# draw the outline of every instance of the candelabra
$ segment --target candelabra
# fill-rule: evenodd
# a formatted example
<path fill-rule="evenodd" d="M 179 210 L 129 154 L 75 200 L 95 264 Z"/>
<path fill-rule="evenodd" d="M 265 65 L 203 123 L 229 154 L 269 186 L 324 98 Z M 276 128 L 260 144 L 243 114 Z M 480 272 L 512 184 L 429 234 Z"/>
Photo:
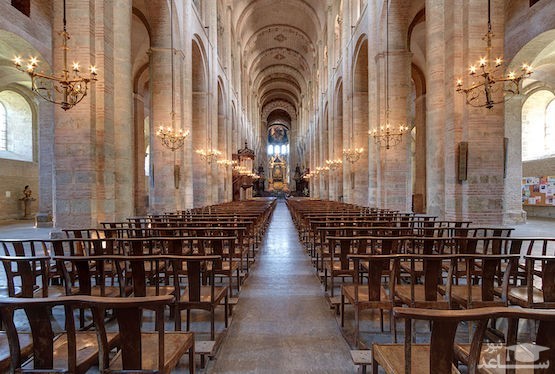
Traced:
<path fill-rule="evenodd" d="M 237 161 L 235 160 L 222 159 L 216 161 L 219 166 L 223 166 L 222 167 L 227 169 L 228 168 L 231 166 L 233 167 L 233 166 L 237 165 Z"/>
<path fill-rule="evenodd" d="M 350 149 L 345 149 L 343 150 L 343 154 L 345 157 L 347 161 L 348 161 L 352 164 L 356 163 L 360 158 L 364 150 L 363 148 L 354 148 Z"/>
<path fill-rule="evenodd" d="M 478 80 L 472 82 L 468 88 L 463 88 L 463 79 L 458 79 L 456 85 L 456 91 L 465 95 L 466 103 L 474 107 L 484 107 L 491 109 L 496 104 L 503 102 L 506 96 L 510 97 L 519 93 L 520 87 L 520 82 L 531 75 L 533 71 L 532 67 L 527 64 L 523 64 L 520 73 L 513 71 L 504 74 L 502 70 L 503 60 L 499 57 L 493 60 L 492 55 L 492 39 L 494 35 L 492 32 L 491 17 L 491 2 L 488 0 L 488 30 L 483 39 L 487 44 L 485 57 L 481 57 L 476 65 L 469 66 L 469 75 Z"/>
<path fill-rule="evenodd" d="M 334 159 L 329 159 L 325 161 L 325 162 L 327 166 L 332 171 L 337 169 L 342 166 L 343 161 L 341 159 L 337 159 L 333 160 Z"/>
<path fill-rule="evenodd" d="M 20 56 L 14 57 L 13 61 L 16 68 L 21 71 L 26 73 L 30 76 L 32 91 L 43 99 L 49 102 L 60 106 L 64 110 L 70 109 L 83 100 L 88 91 L 88 84 L 97 80 L 97 69 L 92 64 L 89 68 L 89 76 L 82 76 L 79 62 L 72 62 L 71 73 L 68 64 L 68 57 L 67 57 L 69 34 L 66 27 L 66 1 L 63 2 L 63 30 L 59 33 L 62 38 L 62 46 L 63 68 L 60 75 L 52 74 L 48 74 L 43 71 L 38 72 L 39 59 L 35 57 L 30 57 L 25 63 Z"/>
<path fill-rule="evenodd" d="M 381 147 L 383 147 L 386 149 L 390 149 L 390 147 L 398 144 L 402 141 L 402 137 L 404 133 L 408 131 L 408 126 L 400 125 L 397 131 L 391 129 L 390 125 L 388 123 L 385 127 L 381 127 L 380 130 L 375 129 L 369 133 L 374 137 L 375 143 Z"/>
<path fill-rule="evenodd" d="M 188 130 L 184 132 L 183 130 L 174 131 L 173 128 L 160 126 L 157 131 L 156 135 L 161 141 L 163 145 L 172 151 L 175 151 L 183 147 L 185 139 L 190 135 Z M 172 121 L 173 124 L 173 118 Z"/>
<path fill-rule="evenodd" d="M 218 159 L 218 157 L 222 154 L 219 150 L 211 148 L 206 148 L 208 149 L 202 149 L 196 150 L 196 153 L 200 155 L 201 159 L 205 160 L 208 164 L 210 164 Z"/>

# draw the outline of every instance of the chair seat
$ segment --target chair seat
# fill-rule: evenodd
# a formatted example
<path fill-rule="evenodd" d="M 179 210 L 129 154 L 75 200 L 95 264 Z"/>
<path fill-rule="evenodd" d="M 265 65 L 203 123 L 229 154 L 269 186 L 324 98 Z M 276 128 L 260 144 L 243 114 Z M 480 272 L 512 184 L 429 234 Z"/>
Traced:
<path fill-rule="evenodd" d="M 120 288 L 115 286 L 107 286 L 102 288 L 99 286 L 92 286 L 90 296 L 114 297 L 118 297 L 122 296 L 120 293 Z M 71 290 L 72 295 L 79 295 L 79 287 L 72 287 Z M 128 296 L 131 291 L 131 287 L 125 287 L 125 291 Z"/>
<path fill-rule="evenodd" d="M 372 351 L 373 359 L 383 368 L 386 373 L 391 374 L 391 373 L 400 374 L 405 373 L 405 354 L 404 345 L 400 344 L 372 344 Z M 426 344 L 413 344 L 411 354 L 411 374 L 430 374 L 430 346 Z M 460 374 L 460 372 L 452 365 L 452 373 Z"/>
<path fill-rule="evenodd" d="M 170 373 L 173 368 L 177 365 L 181 357 L 190 349 L 194 346 L 194 338 L 192 333 L 186 332 L 164 332 L 164 358 L 163 373 Z M 158 332 L 143 332 L 141 335 L 141 348 L 142 370 L 156 370 L 159 368 L 158 359 Z M 110 370 L 122 370 L 121 350 L 110 362 Z"/>
<path fill-rule="evenodd" d="M 215 272 L 217 273 L 221 271 L 225 271 L 229 272 L 230 271 L 234 271 L 238 269 L 240 264 L 238 261 L 230 261 L 232 262 L 226 261 L 222 261 L 221 266 L 221 268 L 215 267 L 213 267 L 211 262 L 207 264 L 207 268 L 206 270 L 210 272 L 214 269 Z"/>
<path fill-rule="evenodd" d="M 66 296 L 66 291 L 64 286 L 48 286 L 47 289 L 47 297 L 56 298 L 54 297 Z M 33 294 L 33 298 L 40 298 L 44 297 L 43 294 L 43 288 L 41 287 L 36 289 Z"/>
<path fill-rule="evenodd" d="M 483 374 L 499 374 L 502 367 L 506 366 L 507 362 L 507 350 L 504 344 L 496 344 L 493 349 L 485 343 L 481 350 L 480 357 L 478 361 L 478 365 L 485 363 L 487 364 L 478 368 L 478 373 Z M 534 354 L 527 349 L 518 352 L 519 356 L 529 357 L 529 359 L 525 361 L 517 361 L 516 365 L 521 364 L 522 368 L 515 370 L 515 374 L 530 374 L 534 373 L 534 369 L 527 366 L 534 362 Z M 455 344 L 454 347 L 455 358 L 464 364 L 468 364 L 470 353 L 470 344 Z M 487 363 L 491 362 L 495 362 L 494 367 L 488 367 Z M 513 361 L 512 365 L 515 365 Z"/>
<path fill-rule="evenodd" d="M 369 296 L 368 287 L 364 285 L 358 285 L 358 290 L 355 290 L 356 288 L 354 284 L 348 284 L 342 286 L 342 294 L 348 299 L 351 304 L 360 306 L 363 305 L 368 305 L 369 308 L 390 307 L 392 303 L 386 290 L 384 287 L 380 287 L 380 301 L 369 301 Z"/>
<path fill-rule="evenodd" d="M 425 295 L 425 289 L 424 285 L 414 285 L 414 300 L 412 299 L 411 294 L 411 285 L 395 285 L 395 296 L 404 304 L 412 307 L 421 308 L 449 309 L 448 301 L 443 298 L 442 294 L 438 291 L 436 294 L 436 300 L 426 300 Z"/>
<path fill-rule="evenodd" d="M 528 290 L 525 286 L 523 287 L 514 287 L 509 290 L 508 294 L 508 298 L 510 303 L 518 305 L 522 307 L 532 307 L 528 302 Z M 555 308 L 555 302 L 544 302 L 543 291 L 535 287 L 533 287 L 532 303 L 534 304 L 533 307 Z"/>
<path fill-rule="evenodd" d="M 79 331 L 76 335 L 76 351 L 77 373 L 85 373 L 90 367 L 97 364 L 98 360 L 98 343 L 97 336 L 95 331 Z M 61 334 L 56 339 L 54 343 L 54 357 L 53 355 L 54 368 L 68 368 L 68 350 L 67 345 L 68 343 L 66 334 Z M 119 334 L 117 333 L 107 333 L 108 344 L 112 348 L 116 346 L 118 342 Z M 33 363 L 31 360 L 22 367 L 24 369 L 29 369 L 33 367 Z"/>
<path fill-rule="evenodd" d="M 472 298 L 471 302 L 473 308 L 487 307 L 498 306 L 504 306 L 507 304 L 498 297 L 494 295 L 493 300 L 489 301 L 484 301 L 482 298 L 482 291 L 481 286 L 472 286 Z M 452 285 L 451 288 L 451 297 L 454 302 L 460 306 L 464 308 L 468 308 L 468 290 L 466 285 Z"/>
<path fill-rule="evenodd" d="M 341 263 L 339 260 L 330 261 L 329 259 L 324 261 L 324 266 L 329 270 L 333 270 L 331 271 L 338 272 L 344 271 L 349 272 L 350 275 L 355 270 L 354 268 L 354 264 L 353 262 L 349 262 L 349 267 L 347 268 L 342 268 Z"/>
<path fill-rule="evenodd" d="M 228 291 L 228 286 L 214 286 L 214 303 L 217 303 L 225 297 Z M 210 286 L 202 286 L 201 288 L 200 303 L 212 303 Z M 180 302 L 184 302 L 186 303 L 190 302 L 187 288 L 181 293 Z"/>
<path fill-rule="evenodd" d="M 10 368 L 11 358 L 9 346 L 8 339 L 5 332 L 0 332 L 0 372 L 5 372 Z M 18 335 L 20 347 L 21 356 L 23 360 L 29 357 L 33 352 L 33 344 L 32 337 L 30 333 L 19 333 Z"/>
<path fill-rule="evenodd" d="M 157 290 L 155 286 L 148 286 L 150 287 L 146 287 L 146 295 L 144 296 L 151 296 L 166 295 L 170 295 L 174 294 L 175 290 L 176 289 L 172 286 L 159 286 Z"/>

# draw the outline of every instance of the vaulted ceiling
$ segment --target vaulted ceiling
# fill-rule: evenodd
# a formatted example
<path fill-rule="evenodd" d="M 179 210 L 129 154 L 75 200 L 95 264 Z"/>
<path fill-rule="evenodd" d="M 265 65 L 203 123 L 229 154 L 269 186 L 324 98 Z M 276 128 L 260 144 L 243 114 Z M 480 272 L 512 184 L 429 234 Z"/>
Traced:
<path fill-rule="evenodd" d="M 326 16 L 326 0 L 234 0 L 233 5 L 233 20 L 238 39 L 242 41 L 242 58 L 244 70 L 249 78 L 250 90 L 257 94 L 262 112 L 266 106 L 278 103 L 288 103 L 297 110 L 302 96 L 306 91 L 310 80 L 316 66 L 317 42 L 321 38 Z"/>

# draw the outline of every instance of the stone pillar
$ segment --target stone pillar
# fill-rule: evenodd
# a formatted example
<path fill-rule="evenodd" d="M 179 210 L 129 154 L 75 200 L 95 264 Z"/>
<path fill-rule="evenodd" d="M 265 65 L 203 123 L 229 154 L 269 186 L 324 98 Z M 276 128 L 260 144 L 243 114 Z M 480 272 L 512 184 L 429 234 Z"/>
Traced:
<path fill-rule="evenodd" d="M 133 149 L 133 134 L 137 134 L 134 130 L 133 121 L 133 99 L 130 93 L 132 92 L 131 36 L 132 0 L 113 1 L 114 23 L 113 31 L 114 45 L 114 148 L 116 161 L 115 166 L 115 217 L 118 221 L 134 214 L 134 185 L 137 181 L 133 177 L 133 159 L 134 155 L 129 151 Z M 142 137 L 142 130 L 138 135 Z"/>
<path fill-rule="evenodd" d="M 503 224 L 509 225 L 526 221 L 526 213 L 522 208 L 521 188 L 522 172 L 522 107 L 524 102 L 524 98 L 521 94 L 511 97 L 511 103 L 505 107 L 505 138 L 507 142 L 505 152 L 504 166 L 506 171 L 504 182 L 505 187 L 504 206 L 504 219 Z"/>
<path fill-rule="evenodd" d="M 166 211 L 176 211 L 176 190 L 173 183 L 174 173 L 174 155 L 172 151 L 165 147 L 156 136 L 156 130 L 161 126 L 167 127 L 172 126 L 171 115 L 172 102 L 171 89 L 172 84 L 171 69 L 171 44 L 169 32 L 170 28 L 170 16 L 168 8 L 163 1 L 157 0 L 150 4 L 152 30 L 151 39 L 150 62 L 151 116 L 150 133 L 151 165 L 150 212 L 159 213 Z"/>
<path fill-rule="evenodd" d="M 410 134 L 405 133 L 402 137 L 400 143 L 387 149 L 381 146 L 383 207 L 406 212 L 411 210 L 411 194 L 412 186 L 410 156 Z M 407 112 L 410 88 L 410 66 L 412 55 L 408 51 L 389 51 L 389 103 L 390 109 L 389 122 L 393 131 L 398 131 L 400 124 L 407 124 Z M 382 123 L 386 122 L 385 116 Z"/>
<path fill-rule="evenodd" d="M 39 213 L 43 215 L 51 215 L 53 211 L 53 205 L 54 165 L 55 161 L 54 154 L 55 148 L 54 106 L 44 101 L 40 101 L 38 107 L 38 134 L 39 140 L 37 143 L 39 147 L 38 153 L 39 161 L 38 163 L 39 167 Z"/>
<path fill-rule="evenodd" d="M 135 194 L 134 198 L 135 214 L 139 215 L 143 215 L 147 213 L 147 195 L 145 183 L 145 149 L 146 149 L 144 133 L 144 97 L 136 92 L 133 96 L 134 114 L 135 112 L 134 121 L 135 130 L 134 153 L 135 160 L 134 173 Z"/>
<path fill-rule="evenodd" d="M 444 13 L 446 9 L 445 0 L 426 0 L 426 33 L 427 89 L 427 100 L 428 104 L 426 115 L 426 156 L 427 164 L 426 176 L 427 194 L 426 198 L 428 214 L 445 217 L 445 183 L 446 173 L 445 154 L 446 150 L 445 143 L 446 100 L 445 95 L 445 64 L 444 57 L 446 53 L 446 46 L 444 36 L 444 27 L 445 17 Z"/>
<path fill-rule="evenodd" d="M 97 65 L 99 73 L 98 82 L 90 87 L 88 96 L 80 103 L 73 108 L 65 112 L 57 105 L 55 109 L 54 118 L 56 125 L 54 130 L 53 201 L 54 225 L 59 228 L 84 227 L 96 227 L 98 221 L 113 218 L 113 176 L 110 172 L 113 168 L 114 161 L 112 152 L 113 136 L 109 133 L 113 124 L 113 114 L 108 108 L 112 107 L 113 77 L 111 50 L 114 42 L 110 39 L 112 14 L 110 10 L 101 6 L 92 8 L 88 2 L 74 2 L 67 5 L 68 30 L 71 34 L 69 45 L 69 59 L 79 61 L 84 71 L 91 64 Z M 54 39 L 53 71 L 60 71 L 63 66 L 60 37 Z M 62 10 L 62 2 L 54 2 L 54 24 L 61 24 Z M 98 208 L 103 210 L 99 216 Z"/>

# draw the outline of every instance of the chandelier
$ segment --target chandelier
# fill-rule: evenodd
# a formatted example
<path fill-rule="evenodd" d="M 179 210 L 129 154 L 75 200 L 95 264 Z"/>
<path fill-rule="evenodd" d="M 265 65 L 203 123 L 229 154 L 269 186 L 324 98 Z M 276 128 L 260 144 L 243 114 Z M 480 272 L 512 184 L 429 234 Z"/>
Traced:
<path fill-rule="evenodd" d="M 385 88 L 386 92 L 386 120 L 385 125 L 383 125 L 378 129 L 369 130 L 369 135 L 373 136 L 375 144 L 387 150 L 401 142 L 403 134 L 408 131 L 409 127 L 403 124 L 399 125 L 399 130 L 392 130 L 389 120 L 390 115 L 389 94 L 389 2 L 388 0 L 386 11 L 386 53 L 385 57 L 386 61 L 385 63 L 386 75 L 386 84 Z"/>
<path fill-rule="evenodd" d="M 352 164 L 356 163 L 360 158 L 364 150 L 363 148 L 353 148 L 351 149 L 344 149 L 343 152 L 344 157 L 345 155 L 346 160 Z"/>
<path fill-rule="evenodd" d="M 502 70 L 503 60 L 499 57 L 494 60 L 492 56 L 492 39 L 494 35 L 492 32 L 491 17 L 491 1 L 488 0 L 488 30 L 483 39 L 487 44 L 485 57 L 481 57 L 476 65 L 469 66 L 469 75 L 475 79 L 468 88 L 463 88 L 463 79 L 458 79 L 456 85 L 456 91 L 465 95 L 466 103 L 471 106 L 476 107 L 484 107 L 491 109 L 496 104 L 502 103 L 505 99 L 506 94 L 508 98 L 519 93 L 521 81 L 532 74 L 532 67 L 527 64 L 523 64 L 520 72 L 511 71 L 504 75 Z"/>
<path fill-rule="evenodd" d="M 176 132 L 170 127 L 166 127 L 160 126 L 156 133 L 156 135 L 161 141 L 163 145 L 172 151 L 174 151 L 183 147 L 185 139 L 190 135 L 188 130 L 184 132 L 181 129 Z M 174 121 L 174 114 L 172 111 L 172 125 Z"/>
<path fill-rule="evenodd" d="M 97 80 L 97 71 L 95 66 L 91 65 L 89 68 L 89 75 L 85 76 L 81 75 L 81 68 L 78 62 L 72 62 L 71 73 L 68 64 L 68 59 L 67 57 L 69 34 L 66 27 L 66 1 L 63 1 L 63 30 L 59 33 L 62 37 L 63 65 L 63 69 L 60 75 L 52 74 L 48 74 L 42 71 L 37 71 L 39 63 L 38 57 L 30 57 L 25 63 L 20 56 L 14 57 L 13 61 L 16 68 L 21 71 L 26 73 L 30 76 L 32 85 L 32 91 L 43 99 L 53 104 L 60 105 L 63 110 L 70 109 L 83 100 L 83 98 L 87 95 L 89 83 Z"/>
<path fill-rule="evenodd" d="M 196 153 L 200 155 L 201 159 L 206 161 L 209 164 L 217 160 L 222 153 L 219 150 L 211 148 L 206 148 L 208 149 L 199 149 L 195 151 Z"/>
<path fill-rule="evenodd" d="M 402 125 L 399 126 L 399 130 L 392 130 L 388 122 L 385 127 L 383 125 L 379 131 L 375 129 L 369 133 L 374 137 L 375 143 L 382 147 L 386 149 L 390 149 L 390 147 L 399 144 L 402 140 L 402 135 L 408 131 L 408 126 Z"/>
<path fill-rule="evenodd" d="M 236 160 L 220 159 L 221 160 L 217 160 L 217 164 L 222 167 L 228 169 L 231 165 L 232 167 L 238 164 Z"/>
<path fill-rule="evenodd" d="M 329 159 L 325 161 L 327 167 L 332 171 L 337 169 L 342 166 L 343 161 L 341 159 L 337 159 L 333 160 L 334 159 Z"/>
<path fill-rule="evenodd" d="M 324 166 L 320 167 L 320 166 L 315 168 L 317 173 L 321 173 L 322 175 L 326 174 L 330 171 L 330 167 L 328 166 Z"/>
<path fill-rule="evenodd" d="M 176 189 L 179 189 L 180 174 L 180 168 L 176 160 L 176 155 L 175 151 L 183 147 L 185 139 L 190 135 L 188 130 L 184 131 L 180 129 L 178 131 L 174 130 L 175 126 L 175 102 L 174 55 L 175 53 L 173 39 L 173 0 L 170 4 L 170 31 L 171 53 L 171 114 L 170 112 L 171 120 L 171 126 L 164 127 L 160 126 L 156 133 L 157 136 L 165 147 L 172 151 L 174 162 L 174 185 Z"/>

